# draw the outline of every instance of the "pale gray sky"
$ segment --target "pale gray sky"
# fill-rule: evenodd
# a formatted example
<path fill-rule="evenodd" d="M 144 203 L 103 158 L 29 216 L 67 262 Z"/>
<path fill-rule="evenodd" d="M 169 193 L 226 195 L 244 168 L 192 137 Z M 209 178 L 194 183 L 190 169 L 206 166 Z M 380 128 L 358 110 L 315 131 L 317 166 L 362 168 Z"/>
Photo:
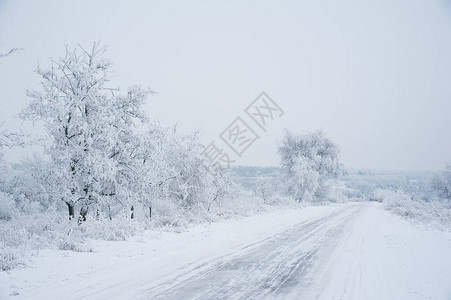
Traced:
<path fill-rule="evenodd" d="M 451 7 L 450 1 L 398 0 L 374 1 L 86 1 L 36 1 L 0 0 L 0 52 L 6 52 L 12 47 L 24 47 L 23 51 L 0 61 L 0 118 L 8 129 L 18 129 L 22 122 L 13 119 L 27 101 L 23 90 L 38 85 L 38 78 L 32 71 L 38 63 L 48 65 L 47 57 L 63 55 L 65 42 L 73 47 L 78 42 L 88 48 L 96 39 L 109 46 L 107 55 L 114 62 L 115 84 L 123 89 L 132 84 L 149 86 L 160 93 L 150 99 L 146 107 L 150 115 L 166 125 L 177 123 L 183 131 L 200 128 L 205 145 L 218 137 L 225 127 L 239 115 L 244 115 L 243 110 L 261 91 L 265 91 L 285 110 L 285 115 L 269 125 L 269 130 L 246 152 L 238 163 L 249 165 L 277 165 L 276 142 L 281 138 L 283 127 L 295 131 L 322 129 L 340 146 L 342 161 L 348 167 L 415 170 L 438 169 L 451 159 Z"/>

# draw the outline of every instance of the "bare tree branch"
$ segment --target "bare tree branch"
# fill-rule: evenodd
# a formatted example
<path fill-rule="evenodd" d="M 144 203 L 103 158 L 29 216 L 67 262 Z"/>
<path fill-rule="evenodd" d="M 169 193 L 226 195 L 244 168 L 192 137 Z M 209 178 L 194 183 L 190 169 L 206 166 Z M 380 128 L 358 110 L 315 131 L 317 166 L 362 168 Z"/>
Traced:
<path fill-rule="evenodd" d="M 5 53 L 4 54 L 0 53 L 0 58 L 8 56 L 18 51 L 24 50 L 22 49 L 24 48 L 12 48 L 9 52 Z"/>

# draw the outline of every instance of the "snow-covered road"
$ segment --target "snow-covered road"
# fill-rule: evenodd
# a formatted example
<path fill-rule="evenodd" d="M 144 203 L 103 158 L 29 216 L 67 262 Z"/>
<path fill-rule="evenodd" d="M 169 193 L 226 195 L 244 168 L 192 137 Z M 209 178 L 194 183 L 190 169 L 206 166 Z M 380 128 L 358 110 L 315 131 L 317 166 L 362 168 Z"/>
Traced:
<path fill-rule="evenodd" d="M 220 298 L 251 299 L 261 299 L 265 296 L 271 296 L 284 297 L 294 289 L 300 290 L 311 285 L 312 278 L 308 277 L 310 271 L 315 265 L 315 261 L 321 261 L 338 239 L 343 230 L 350 220 L 360 211 L 362 207 L 343 207 L 338 210 L 332 210 L 318 217 L 303 221 L 289 229 L 258 242 L 247 245 L 227 255 L 213 260 L 200 272 L 196 269 L 186 274 L 184 279 L 174 285 L 170 281 L 151 288 L 144 293 L 163 299 L 216 299 Z"/>
<path fill-rule="evenodd" d="M 434 232 L 417 227 L 383 210 L 382 205 L 371 203 L 350 203 L 299 209 L 283 209 L 246 218 L 196 226 L 185 232 L 149 232 L 133 241 L 123 242 L 100 242 L 94 246 L 96 253 L 81 253 L 54 251 L 44 251 L 37 259 L 34 268 L 14 271 L 0 274 L 0 287 L 4 296 L 16 299 L 260 299 L 268 298 L 287 299 L 451 299 L 451 236 L 447 233 Z"/>

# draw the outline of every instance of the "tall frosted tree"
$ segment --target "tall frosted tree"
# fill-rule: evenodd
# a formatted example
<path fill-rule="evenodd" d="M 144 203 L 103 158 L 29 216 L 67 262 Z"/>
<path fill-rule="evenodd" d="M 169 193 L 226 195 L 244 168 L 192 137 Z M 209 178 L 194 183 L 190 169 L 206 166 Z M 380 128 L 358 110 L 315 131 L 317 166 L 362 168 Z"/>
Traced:
<path fill-rule="evenodd" d="M 305 201 L 320 200 L 327 197 L 328 189 L 328 183 L 339 176 L 341 172 L 341 165 L 338 158 L 339 150 L 337 146 L 329 139 L 325 135 L 322 131 L 318 131 L 311 133 L 306 133 L 298 135 L 286 131 L 279 149 L 279 153 L 282 165 L 286 170 L 288 174 L 287 182 L 288 184 L 288 191 L 297 201 Z"/>
<path fill-rule="evenodd" d="M 133 130 L 136 124 L 145 119 L 141 106 L 151 91 L 136 87 L 129 88 L 125 95 L 120 95 L 116 89 L 112 89 L 108 86 L 111 72 L 111 62 L 103 57 L 105 49 L 95 42 L 91 50 L 87 51 L 80 46 L 72 50 L 67 49 L 64 57 L 52 59 L 49 69 L 38 67 L 36 71 L 41 79 L 42 89 L 26 91 L 31 101 L 23 111 L 20 117 L 30 120 L 43 122 L 50 139 L 45 152 L 50 156 L 55 180 L 55 192 L 62 201 L 67 204 L 70 220 L 75 216 L 74 205 L 80 205 L 80 220 L 85 220 L 89 207 L 94 204 L 102 205 L 112 201 L 121 201 L 127 192 L 121 187 L 127 186 L 126 181 L 131 178 L 130 161 L 134 159 L 133 154 L 136 148 L 136 135 Z"/>

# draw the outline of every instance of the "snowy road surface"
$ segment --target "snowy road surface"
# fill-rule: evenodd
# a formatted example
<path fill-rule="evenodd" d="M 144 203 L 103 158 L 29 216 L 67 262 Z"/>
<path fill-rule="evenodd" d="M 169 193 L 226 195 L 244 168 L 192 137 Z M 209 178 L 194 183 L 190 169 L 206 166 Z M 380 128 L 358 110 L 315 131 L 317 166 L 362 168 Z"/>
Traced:
<path fill-rule="evenodd" d="M 55 251 L 42 251 L 31 268 L 0 273 L 0 293 L 4 298 L 19 299 L 296 299 L 451 299 L 451 237 L 449 233 L 435 232 L 417 227 L 385 211 L 378 203 L 350 203 L 299 209 L 283 209 L 250 217 L 196 226 L 182 233 L 149 231 L 144 235 L 129 242 L 99 242 L 94 245 L 95 253 L 82 253 Z"/>

